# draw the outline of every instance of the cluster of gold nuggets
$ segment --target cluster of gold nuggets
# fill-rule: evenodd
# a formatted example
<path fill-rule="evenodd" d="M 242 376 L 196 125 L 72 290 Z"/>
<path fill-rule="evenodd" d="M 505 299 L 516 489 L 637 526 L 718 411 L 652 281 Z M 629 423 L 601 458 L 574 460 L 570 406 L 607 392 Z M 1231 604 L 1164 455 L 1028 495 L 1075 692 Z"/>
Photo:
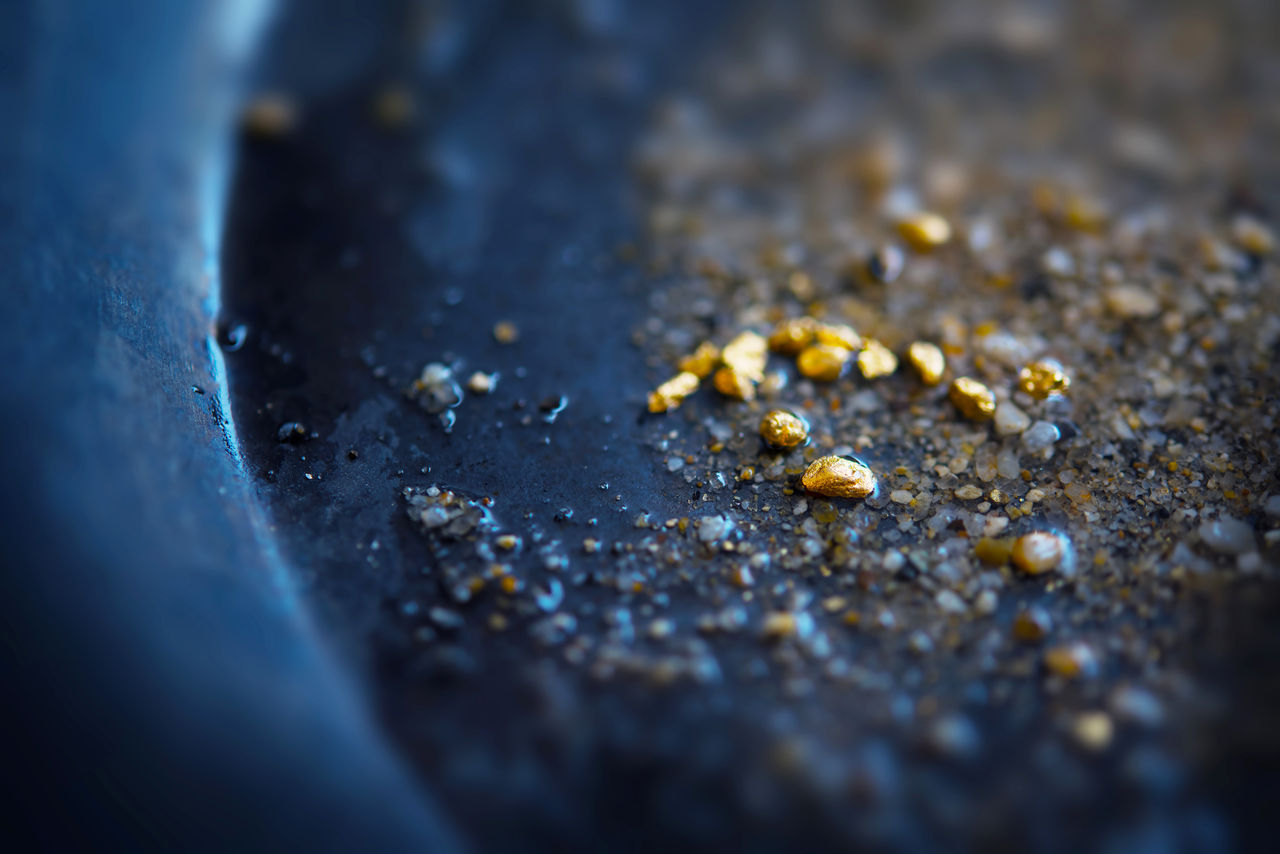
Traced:
<path fill-rule="evenodd" d="M 768 351 L 792 358 L 800 375 L 817 382 L 835 382 L 854 366 L 865 380 L 875 380 L 896 373 L 900 358 L 882 342 L 861 335 L 849 325 L 822 321 L 812 317 L 795 317 L 781 321 L 767 337 L 753 330 L 742 331 L 721 349 L 707 341 L 678 362 L 679 373 L 656 388 L 647 398 L 650 413 L 670 412 L 698 390 L 703 380 L 710 376 L 714 388 L 725 397 L 747 401 L 756 399 L 758 386 L 766 381 Z M 862 462 L 841 456 L 823 456 L 813 461 L 802 476 L 802 487 L 812 493 L 835 498 L 864 498 L 876 490 L 876 475 Z M 993 390 L 976 378 L 961 376 L 953 378 L 948 390 L 949 400 L 964 417 L 976 421 L 987 421 L 995 416 L 997 400 Z M 1018 388 L 1039 400 L 1067 390 L 1071 382 L 1062 366 L 1053 359 L 1043 359 L 1022 367 L 1018 377 Z M 760 435 L 772 447 L 782 449 L 796 447 L 808 440 L 808 422 L 794 413 L 780 409 L 767 412 L 760 425 Z M 950 229 L 945 220 L 933 214 L 923 214 L 900 223 L 899 233 L 915 251 L 927 251 L 949 241 Z M 922 383 L 933 387 L 942 382 L 948 369 L 943 349 L 928 341 L 915 341 L 906 348 L 905 357 Z"/>

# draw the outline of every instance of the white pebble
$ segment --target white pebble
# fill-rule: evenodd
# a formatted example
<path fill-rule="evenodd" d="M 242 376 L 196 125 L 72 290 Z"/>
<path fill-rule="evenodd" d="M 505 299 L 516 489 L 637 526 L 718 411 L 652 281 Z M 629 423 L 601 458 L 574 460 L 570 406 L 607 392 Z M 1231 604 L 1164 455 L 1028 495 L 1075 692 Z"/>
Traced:
<path fill-rule="evenodd" d="M 1256 545 L 1252 527 L 1229 516 L 1223 516 L 1217 519 L 1203 522 L 1199 527 L 1200 536 L 1207 546 L 1217 553 L 1239 555 L 1255 550 Z"/>
<path fill-rule="evenodd" d="M 1031 424 L 1030 417 L 1015 405 L 1009 402 L 998 404 L 994 417 L 994 426 L 997 433 L 1002 436 L 1015 435 L 1024 432 Z"/>
<path fill-rule="evenodd" d="M 1028 452 L 1037 453 L 1049 449 L 1058 439 L 1061 434 L 1055 425 L 1046 421 L 1037 421 L 1023 433 L 1021 439 L 1023 446 Z"/>

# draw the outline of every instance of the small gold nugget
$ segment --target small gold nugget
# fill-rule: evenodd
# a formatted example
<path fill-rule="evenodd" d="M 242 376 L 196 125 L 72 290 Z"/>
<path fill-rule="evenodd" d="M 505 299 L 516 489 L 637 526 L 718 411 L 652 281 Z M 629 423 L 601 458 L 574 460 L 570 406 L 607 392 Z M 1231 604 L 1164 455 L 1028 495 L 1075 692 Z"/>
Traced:
<path fill-rule="evenodd" d="M 736 373 L 754 382 L 763 380 L 767 361 L 768 343 L 764 337 L 753 331 L 743 331 L 724 347 L 721 355 L 724 365 Z"/>
<path fill-rule="evenodd" d="M 854 459 L 838 456 L 824 456 L 813 461 L 802 475 L 802 486 L 808 492 L 829 497 L 842 498 L 863 498 L 871 494 L 876 488 L 876 477 L 866 465 Z"/>
<path fill-rule="evenodd" d="M 720 359 L 720 350 L 715 345 L 708 341 L 703 341 L 693 353 L 681 359 L 677 366 L 680 371 L 691 373 L 700 378 L 704 378 L 710 375 L 715 368 Z"/>
<path fill-rule="evenodd" d="M 1071 380 L 1060 363 L 1052 359 L 1042 359 L 1023 367 L 1019 373 L 1018 382 L 1021 390 L 1038 399 L 1044 399 L 1055 393 L 1064 393 L 1070 388 Z"/>
<path fill-rule="evenodd" d="M 769 348 L 784 355 L 795 356 L 815 339 L 816 323 L 812 318 L 806 317 L 785 319 L 777 325 L 768 340 Z"/>
<path fill-rule="evenodd" d="M 775 409 L 765 414 L 760 423 L 759 432 L 766 443 L 775 448 L 788 449 L 796 447 L 807 441 L 809 432 L 809 425 L 805 419 L 787 410 Z"/>
<path fill-rule="evenodd" d="M 995 410 L 995 395 L 986 385 L 970 377 L 960 377 L 953 380 L 949 390 L 949 399 L 963 415 L 971 420 L 980 421 L 988 420 L 993 417 Z"/>
<path fill-rule="evenodd" d="M 822 382 L 832 382 L 839 378 L 850 358 L 850 353 L 847 349 L 827 344 L 813 344 L 802 350 L 797 358 L 797 367 L 802 376 Z"/>
<path fill-rule="evenodd" d="M 946 244 L 951 239 L 951 229 L 949 223 L 942 217 L 936 214 L 925 212 L 921 212 L 901 220 L 897 226 L 899 233 L 905 242 L 914 250 L 921 253 L 929 252 Z"/>
<path fill-rule="evenodd" d="M 717 391 L 726 396 L 746 401 L 754 400 L 756 395 L 755 383 L 748 377 L 727 366 L 717 370 L 713 376 L 713 384 Z"/>
<path fill-rule="evenodd" d="M 857 360 L 858 369 L 865 379 L 874 379 L 889 375 L 895 372 L 898 366 L 898 360 L 891 350 L 878 341 L 871 339 L 865 339 L 863 349 L 858 353 Z"/>
<path fill-rule="evenodd" d="M 658 413 L 670 411 L 678 407 L 684 399 L 698 390 L 699 382 L 698 376 L 690 372 L 682 371 L 672 378 L 661 384 L 657 389 L 650 393 L 648 400 L 648 408 L 651 413 Z"/>
<path fill-rule="evenodd" d="M 852 351 L 856 351 L 864 346 L 864 342 L 861 336 L 850 326 L 846 324 L 824 324 L 817 324 L 815 333 L 816 341 L 821 344 L 840 347 Z"/>
<path fill-rule="evenodd" d="M 937 385 L 942 379 L 946 366 L 944 354 L 941 349 L 932 343 L 921 341 L 916 341 L 909 346 L 907 356 L 910 363 L 919 376 L 922 382 L 929 386 Z"/>

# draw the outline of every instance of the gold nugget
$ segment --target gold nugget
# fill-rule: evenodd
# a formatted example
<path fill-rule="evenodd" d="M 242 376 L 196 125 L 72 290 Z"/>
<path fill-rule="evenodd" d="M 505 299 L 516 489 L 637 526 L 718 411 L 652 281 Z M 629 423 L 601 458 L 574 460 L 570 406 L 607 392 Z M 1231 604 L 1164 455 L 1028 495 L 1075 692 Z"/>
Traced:
<path fill-rule="evenodd" d="M 1019 371 L 1018 383 L 1021 390 L 1038 399 L 1044 399 L 1055 393 L 1064 393 L 1069 389 L 1071 381 L 1060 363 L 1052 359 L 1041 359 L 1024 367 Z"/>
<path fill-rule="evenodd" d="M 846 324 L 829 324 L 823 323 L 817 325 L 815 333 L 816 341 L 821 344 L 840 347 L 852 351 L 860 350 L 864 345 L 864 340 L 852 327 Z"/>
<path fill-rule="evenodd" d="M 695 392 L 699 385 L 699 377 L 691 372 L 683 371 L 672 378 L 661 384 L 657 389 L 650 393 L 648 400 L 648 408 L 651 413 L 659 413 L 673 410 L 679 406 L 683 400 Z"/>
<path fill-rule="evenodd" d="M 813 461 L 802 475 L 802 486 L 808 492 L 829 497 L 842 498 L 863 498 L 871 494 L 876 488 L 876 477 L 866 465 L 854 459 L 838 456 L 824 456 Z"/>
<path fill-rule="evenodd" d="M 816 323 L 812 318 L 806 317 L 786 319 L 777 325 L 768 340 L 769 348 L 781 354 L 792 356 L 796 355 L 814 340 Z"/>
<path fill-rule="evenodd" d="M 743 331 L 722 349 L 722 360 L 725 366 L 734 372 L 754 382 L 763 380 L 767 361 L 768 343 L 764 337 L 753 331 Z"/>
<path fill-rule="evenodd" d="M 941 349 L 932 343 L 921 341 L 916 341 L 909 346 L 907 354 L 908 359 L 914 369 L 925 384 L 931 386 L 936 385 L 941 381 L 946 367 L 944 354 Z"/>
<path fill-rule="evenodd" d="M 826 344 L 814 344 L 805 348 L 797 358 L 797 367 L 802 376 L 822 382 L 831 382 L 839 378 L 851 355 L 847 349 Z"/>
<path fill-rule="evenodd" d="M 807 441 L 809 433 L 809 425 L 805 419 L 787 410 L 777 409 L 766 413 L 760 422 L 759 433 L 766 443 L 775 448 L 788 449 L 796 447 Z"/>
<path fill-rule="evenodd" d="M 996 403 L 994 394 L 987 386 L 975 379 L 968 377 L 960 377 L 953 380 L 949 390 L 949 399 L 964 416 L 972 420 L 979 421 L 989 420 L 994 415 Z"/>
<path fill-rule="evenodd" d="M 693 353 L 681 359 L 677 365 L 679 371 L 691 373 L 700 378 L 704 378 L 710 375 L 715 368 L 720 359 L 720 350 L 715 345 L 708 341 L 703 341 Z"/>
<path fill-rule="evenodd" d="M 929 252 L 946 244 L 951 239 L 951 229 L 949 223 L 942 217 L 934 213 L 920 212 L 899 221 L 897 228 L 904 241 L 914 250 L 921 253 Z"/>
<path fill-rule="evenodd" d="M 873 379 L 889 375 L 895 372 L 898 366 L 898 359 L 888 348 L 878 341 L 871 339 L 865 339 L 863 348 L 857 357 L 858 368 L 865 379 Z"/>
<path fill-rule="evenodd" d="M 756 393 L 755 383 L 748 377 L 727 366 L 717 370 L 713 376 L 713 384 L 717 391 L 726 396 L 746 401 L 754 400 Z"/>

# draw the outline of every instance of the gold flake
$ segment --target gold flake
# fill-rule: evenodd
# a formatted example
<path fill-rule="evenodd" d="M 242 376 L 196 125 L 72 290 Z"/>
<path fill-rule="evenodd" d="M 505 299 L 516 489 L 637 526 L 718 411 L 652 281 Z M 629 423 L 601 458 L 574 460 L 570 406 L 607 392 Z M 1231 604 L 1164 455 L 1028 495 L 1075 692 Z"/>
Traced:
<path fill-rule="evenodd" d="M 754 382 L 763 380 L 767 359 L 768 345 L 766 339 L 757 333 L 749 330 L 741 333 L 722 349 L 722 360 L 725 366 L 734 372 Z"/>
<path fill-rule="evenodd" d="M 865 339 L 863 349 L 858 353 L 857 360 L 858 369 L 865 379 L 872 379 L 887 376 L 895 372 L 898 366 L 898 359 L 887 347 L 874 339 Z"/>
<path fill-rule="evenodd" d="M 908 245 L 917 252 L 929 252 L 947 243 L 951 237 L 951 228 L 947 220 L 936 214 L 921 211 L 900 221 L 897 226 L 899 234 Z"/>
<path fill-rule="evenodd" d="M 949 399 L 965 417 L 977 421 L 988 420 L 993 417 L 995 409 L 995 396 L 987 386 L 975 379 L 968 377 L 959 377 L 952 381 L 949 392 Z"/>
<path fill-rule="evenodd" d="M 796 355 L 814 340 L 817 324 L 812 318 L 806 317 L 786 319 L 777 325 L 768 340 L 768 346 L 776 352 L 786 355 Z"/>
<path fill-rule="evenodd" d="M 751 379 L 729 367 L 722 367 L 713 374 L 713 384 L 717 391 L 726 396 L 747 401 L 753 400 L 756 395 L 755 385 Z"/>
<path fill-rule="evenodd" d="M 680 371 L 694 374 L 700 379 L 708 377 L 716 366 L 720 359 L 720 350 L 712 343 L 704 340 L 693 353 L 683 358 L 678 362 L 677 366 Z"/>
<path fill-rule="evenodd" d="M 500 321 L 494 325 L 493 330 L 494 339 L 501 344 L 511 344 L 518 340 L 519 336 L 519 331 L 515 324 L 509 321 Z"/>
<path fill-rule="evenodd" d="M 923 382 L 927 385 L 936 385 L 941 381 L 946 367 L 944 354 L 941 349 L 932 343 L 921 341 L 916 341 L 909 346 L 907 354 L 908 360 Z"/>
<path fill-rule="evenodd" d="M 663 383 L 654 391 L 650 393 L 648 400 L 648 408 L 651 413 L 658 413 L 665 412 L 676 409 L 685 398 L 697 391 L 699 384 L 699 378 L 694 374 L 686 371 L 682 371 L 672 378 Z"/>
<path fill-rule="evenodd" d="M 1022 368 L 1019 373 L 1018 383 L 1021 390 L 1038 399 L 1044 399 L 1055 393 L 1064 393 L 1069 389 L 1071 382 L 1062 365 L 1054 359 L 1041 359 Z"/>
<path fill-rule="evenodd" d="M 802 350 L 797 358 L 797 368 L 803 376 L 823 382 L 830 382 L 839 378 L 850 358 L 850 353 L 847 349 L 826 344 L 813 344 Z"/>
<path fill-rule="evenodd" d="M 815 335 L 818 343 L 832 346 L 841 347 L 847 350 L 854 351 L 863 347 L 864 342 L 860 335 L 850 326 L 846 324 L 829 324 L 823 323 L 816 326 Z"/>

